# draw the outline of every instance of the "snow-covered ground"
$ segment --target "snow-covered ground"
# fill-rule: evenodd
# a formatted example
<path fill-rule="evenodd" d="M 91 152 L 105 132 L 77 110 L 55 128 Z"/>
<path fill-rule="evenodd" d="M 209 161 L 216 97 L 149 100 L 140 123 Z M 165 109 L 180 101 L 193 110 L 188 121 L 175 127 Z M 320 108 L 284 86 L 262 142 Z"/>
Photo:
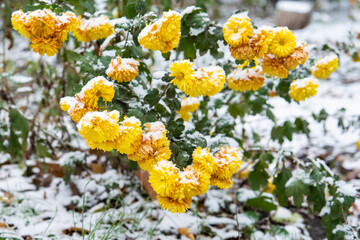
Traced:
<path fill-rule="evenodd" d="M 178 235 L 179 228 L 186 228 L 193 234 L 206 231 L 214 237 L 204 237 L 200 239 L 217 239 L 238 238 L 237 224 L 247 226 L 253 224 L 252 219 L 240 214 L 235 217 L 237 211 L 233 202 L 234 190 L 211 190 L 206 193 L 206 197 L 200 196 L 193 202 L 191 211 L 183 214 L 175 214 L 162 210 L 156 202 L 149 201 L 140 186 L 140 182 L 129 173 L 109 170 L 102 174 L 87 173 L 80 176 L 72 176 L 72 182 L 76 184 L 76 190 L 65 184 L 63 179 L 54 177 L 48 186 L 34 187 L 33 178 L 23 177 L 24 170 L 13 164 L 0 166 L 0 224 L 5 223 L 9 228 L 0 228 L 0 239 L 11 235 L 15 240 L 27 235 L 42 238 L 57 236 L 61 239 L 82 239 L 81 234 L 65 235 L 74 230 L 90 232 L 89 239 L 99 239 L 106 234 L 113 234 L 116 239 L 148 239 L 151 235 L 159 239 L 186 239 L 185 235 Z M 299 116 L 305 118 L 310 122 L 311 134 L 310 140 L 303 135 L 297 135 L 292 142 L 285 142 L 282 148 L 298 154 L 305 151 L 310 158 L 318 156 L 326 146 L 333 146 L 332 156 L 345 152 L 357 152 L 355 143 L 360 137 L 360 129 L 351 129 L 344 133 L 338 128 L 336 118 L 330 118 L 327 122 L 328 133 L 324 135 L 322 125 L 313 120 L 311 114 L 324 109 L 331 115 L 341 108 L 346 108 L 346 116 L 360 115 L 360 63 L 353 63 L 348 56 L 342 54 L 340 71 L 332 75 L 331 79 L 320 81 L 318 95 L 299 104 L 287 102 L 277 97 L 270 99 L 279 122 L 295 118 Z M 325 41 L 334 43 L 338 40 L 344 40 L 353 28 L 353 21 L 349 19 L 346 10 L 335 14 L 315 13 L 311 24 L 303 30 L 295 31 L 297 38 L 306 40 L 311 44 L 315 45 Z M 272 124 L 269 120 L 256 116 L 246 118 L 246 127 L 264 133 L 261 144 L 279 147 L 268 140 Z M 285 209 L 281 208 L 272 215 L 296 219 L 286 229 L 293 234 L 293 239 L 310 239 L 307 232 L 300 232 L 302 225 L 301 217 L 294 216 Z M 28 57 L 34 59 L 38 56 L 28 50 L 28 43 L 20 38 L 15 38 L 16 47 L 6 52 L 6 56 L 10 56 L 14 62 L 23 61 Z M 360 170 L 360 154 L 356 153 L 353 158 L 343 159 L 343 166 L 348 170 Z M 67 163 L 69 155 L 80 156 L 77 152 L 70 152 L 57 161 Z M 19 76 L 12 80 L 25 84 L 29 79 Z M 229 207 L 228 212 L 223 212 L 219 209 L 225 205 Z M 86 157 L 89 164 L 95 157 L 91 155 Z M 197 211 L 202 207 L 207 208 L 207 213 Z M 360 187 L 360 181 L 353 180 L 354 184 Z M 46 59 L 54 62 L 56 57 Z M 360 202 L 356 201 L 356 205 L 360 208 Z M 344 79 L 352 80 L 344 83 Z M 110 187 L 115 183 L 117 187 Z M 85 146 L 83 141 L 79 144 Z M 261 236 L 259 231 L 256 236 Z M 74 194 L 78 190 L 80 194 Z"/>

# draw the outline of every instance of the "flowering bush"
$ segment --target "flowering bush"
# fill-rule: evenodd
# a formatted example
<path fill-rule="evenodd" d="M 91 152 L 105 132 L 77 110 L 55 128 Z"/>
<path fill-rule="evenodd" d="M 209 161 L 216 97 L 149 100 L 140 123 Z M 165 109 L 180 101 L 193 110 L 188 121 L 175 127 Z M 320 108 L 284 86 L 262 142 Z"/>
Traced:
<path fill-rule="evenodd" d="M 320 52 L 324 58 L 316 59 L 307 43 L 298 41 L 292 31 L 285 27 L 256 26 L 245 12 L 234 13 L 223 26 L 210 20 L 206 12 L 197 7 L 189 7 L 181 11 L 164 11 L 159 17 L 149 9 L 144 1 L 140 0 L 135 3 L 128 3 L 123 17 L 93 16 L 82 16 L 53 5 L 31 11 L 19 10 L 12 13 L 12 27 L 31 42 L 30 48 L 41 55 L 53 56 L 58 53 L 59 60 L 67 63 L 76 81 L 59 101 L 60 106 L 76 123 L 77 130 L 90 148 L 112 153 L 137 163 L 140 168 L 149 172 L 149 182 L 156 193 L 159 206 L 172 212 L 183 213 L 191 207 L 193 197 L 206 193 L 210 186 L 226 189 L 234 185 L 232 178 L 238 171 L 249 171 L 244 176 L 257 196 L 245 200 L 243 204 L 259 211 L 269 212 L 281 206 L 293 205 L 300 208 L 304 203 L 316 214 L 320 213 L 329 239 L 341 239 L 345 232 L 332 230 L 346 222 L 347 211 L 355 200 L 354 196 L 341 192 L 341 180 L 326 181 L 333 174 L 322 160 L 300 160 L 274 149 L 255 146 L 259 141 L 256 132 L 249 132 L 243 127 L 248 115 L 262 115 L 273 121 L 271 136 L 272 140 L 281 144 L 287 139 L 291 141 L 293 134 L 309 134 L 308 122 L 298 117 L 294 122 L 278 123 L 268 100 L 274 95 L 289 101 L 302 101 L 315 96 L 320 85 L 317 79 L 327 79 L 339 66 L 338 56 L 330 50 Z M 17 115 L 9 118 L 16 122 L 20 112 L 12 112 Z"/>

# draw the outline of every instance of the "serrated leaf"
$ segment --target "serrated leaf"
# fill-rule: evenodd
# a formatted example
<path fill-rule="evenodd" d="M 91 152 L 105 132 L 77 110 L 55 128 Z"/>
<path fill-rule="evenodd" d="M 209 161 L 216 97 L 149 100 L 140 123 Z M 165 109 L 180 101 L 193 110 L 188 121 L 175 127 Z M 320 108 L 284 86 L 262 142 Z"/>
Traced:
<path fill-rule="evenodd" d="M 301 179 L 296 179 L 294 180 L 289 180 L 289 181 L 286 185 L 285 194 L 286 192 L 287 197 L 291 197 L 292 195 L 295 205 L 299 207 L 300 207 L 303 202 L 304 198 L 304 195 L 308 195 L 310 190 L 308 185 L 304 183 L 305 182 Z"/>

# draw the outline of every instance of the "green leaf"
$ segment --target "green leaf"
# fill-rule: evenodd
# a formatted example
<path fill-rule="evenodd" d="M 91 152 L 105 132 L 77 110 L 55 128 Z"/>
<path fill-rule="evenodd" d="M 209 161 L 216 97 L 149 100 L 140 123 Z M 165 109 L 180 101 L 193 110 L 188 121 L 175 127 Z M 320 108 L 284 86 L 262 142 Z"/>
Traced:
<path fill-rule="evenodd" d="M 133 18 L 137 16 L 136 5 L 134 2 L 129 2 L 125 7 L 125 16 L 128 18 Z"/>
<path fill-rule="evenodd" d="M 170 77 L 169 75 L 171 74 L 167 73 L 160 79 L 163 81 L 167 83 L 171 82 L 174 78 L 175 77 Z"/>
<path fill-rule="evenodd" d="M 157 115 L 157 111 L 153 109 L 151 110 L 150 111 L 146 113 L 146 121 L 149 122 L 154 122 L 158 120 Z"/>
<path fill-rule="evenodd" d="M 315 186 L 311 186 L 310 188 L 309 195 L 307 199 L 309 201 L 314 203 L 314 207 L 313 207 L 316 212 L 320 212 L 323 207 L 324 207 L 326 203 L 325 194 L 325 184 L 318 184 Z"/>
<path fill-rule="evenodd" d="M 169 132 L 172 136 L 179 137 L 182 133 L 185 128 L 184 124 L 182 119 L 177 119 L 176 121 L 172 120 L 169 121 L 167 125 L 167 128 Z"/>
<path fill-rule="evenodd" d="M 270 177 L 266 170 L 267 166 L 267 165 L 263 159 L 261 159 L 255 164 L 252 170 L 249 175 L 248 179 L 250 183 L 251 188 L 254 190 L 258 190 L 267 186 L 268 184 L 268 178 Z"/>
<path fill-rule="evenodd" d="M 26 143 L 26 140 L 28 136 L 29 131 L 29 127 L 28 122 L 26 119 L 17 109 L 13 108 L 14 109 L 11 109 L 9 113 L 10 125 L 11 128 L 18 131 L 21 131 L 21 136 L 24 142 Z"/>
<path fill-rule="evenodd" d="M 18 139 L 18 137 L 12 129 L 10 129 L 9 143 L 8 148 L 10 155 L 14 158 L 21 156 L 22 149 Z"/>
<path fill-rule="evenodd" d="M 277 198 L 280 205 L 285 206 L 287 203 L 288 198 L 287 197 L 285 191 L 285 187 L 286 183 L 292 176 L 291 170 L 287 169 L 288 168 L 283 167 L 280 173 L 277 174 L 273 182 L 273 183 L 276 187 L 274 193 Z"/>
<path fill-rule="evenodd" d="M 136 9 L 137 13 L 141 15 L 141 16 L 145 14 L 147 10 L 147 5 L 145 1 L 143 0 L 138 0 L 136 4 Z"/>
<path fill-rule="evenodd" d="M 159 102 L 160 98 L 159 90 L 157 89 L 153 89 L 147 92 L 149 93 L 144 97 L 144 99 L 150 106 L 154 106 Z"/>
<path fill-rule="evenodd" d="M 185 168 L 188 164 L 189 159 L 190 161 L 190 156 L 186 151 L 182 151 L 181 153 L 176 156 L 176 165 L 180 167 L 181 168 Z"/>
<path fill-rule="evenodd" d="M 266 109 L 266 116 L 275 123 L 276 123 L 276 118 L 272 111 L 270 109 Z"/>
<path fill-rule="evenodd" d="M 269 212 L 277 209 L 277 205 L 276 204 L 272 198 L 267 196 L 261 196 L 259 197 L 247 200 L 246 204 L 250 206 L 255 208 L 259 208 L 263 210 L 264 211 Z"/>
<path fill-rule="evenodd" d="M 179 99 L 175 98 L 170 102 L 170 107 L 175 110 L 178 111 L 179 111 L 181 107 L 181 103 Z"/>
<path fill-rule="evenodd" d="M 309 137 L 310 131 L 309 127 L 309 123 L 307 121 L 300 118 L 296 118 L 295 123 L 294 121 L 296 128 L 296 129 L 298 133 L 302 133 L 306 134 L 307 137 Z"/>
<path fill-rule="evenodd" d="M 69 60 L 73 62 L 81 60 L 83 56 L 80 54 L 76 52 L 72 51 L 67 51 L 66 54 L 67 52 L 67 56 Z"/>
<path fill-rule="evenodd" d="M 183 51 L 184 53 L 184 58 L 192 60 L 192 59 L 196 58 L 196 50 L 193 39 L 191 37 L 187 37 L 185 38 L 181 38 L 178 48 L 178 50 Z"/>
<path fill-rule="evenodd" d="M 176 95 L 176 91 L 174 87 L 172 86 L 171 86 L 167 89 L 166 94 L 167 98 L 169 99 L 173 99 Z"/>
<path fill-rule="evenodd" d="M 189 27 L 200 29 L 204 29 L 205 28 L 210 24 L 210 20 L 209 16 L 205 13 L 200 13 L 198 14 L 192 14 L 188 16 L 185 22 L 185 25 Z"/>
<path fill-rule="evenodd" d="M 146 121 L 146 119 L 144 113 L 139 109 L 133 109 L 131 110 L 127 113 L 127 117 L 129 117 L 133 116 L 139 119 L 141 122 L 142 123 L 144 124 Z"/>
<path fill-rule="evenodd" d="M 238 116 L 243 117 L 245 116 L 247 109 L 247 105 L 245 104 L 239 103 L 235 103 L 237 104 L 230 104 L 228 110 L 231 115 L 235 118 Z"/>
<path fill-rule="evenodd" d="M 162 53 L 163 58 L 167 61 L 170 59 L 171 52 L 170 51 L 166 53 Z"/>
<path fill-rule="evenodd" d="M 164 11 L 167 11 L 172 9 L 172 0 L 162 0 L 160 1 L 164 9 Z"/>
<path fill-rule="evenodd" d="M 46 157 L 50 158 L 53 156 L 50 153 L 48 148 L 44 145 L 43 141 L 38 140 L 36 143 L 36 156 L 40 158 L 42 158 Z"/>
<path fill-rule="evenodd" d="M 294 202 L 296 206 L 300 207 L 303 201 L 304 197 L 304 195 L 308 195 L 310 191 L 309 186 L 303 181 L 306 179 L 302 179 L 296 178 L 293 180 L 289 180 L 289 181 L 286 187 L 285 192 L 288 197 L 293 197 Z"/>

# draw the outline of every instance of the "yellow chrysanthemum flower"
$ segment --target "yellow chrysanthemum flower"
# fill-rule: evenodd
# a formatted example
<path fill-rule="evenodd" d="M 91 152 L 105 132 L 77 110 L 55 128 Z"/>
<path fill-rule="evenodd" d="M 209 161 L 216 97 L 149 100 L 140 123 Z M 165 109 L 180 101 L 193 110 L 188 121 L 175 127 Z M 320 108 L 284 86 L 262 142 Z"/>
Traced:
<path fill-rule="evenodd" d="M 100 142 L 112 141 L 116 139 L 119 135 L 120 127 L 118 123 L 120 115 L 118 111 L 115 110 L 111 112 L 89 112 L 84 115 L 79 122 L 77 126 L 79 133 L 83 136 L 86 141 L 95 142 Z"/>
<path fill-rule="evenodd" d="M 266 55 L 262 60 L 261 65 L 264 72 L 269 75 L 274 77 L 285 78 L 288 76 L 289 72 L 289 71 L 282 63 L 280 59 L 270 55 Z"/>
<path fill-rule="evenodd" d="M 141 144 L 142 136 L 142 131 L 141 124 L 140 120 L 135 117 L 131 117 L 129 118 L 125 117 L 124 121 L 122 121 L 120 125 L 119 136 L 116 140 L 116 150 L 123 154 L 131 154 L 138 149 L 140 142 Z"/>
<path fill-rule="evenodd" d="M 331 73 L 336 71 L 338 69 L 339 61 L 338 57 L 334 54 L 332 54 L 322 59 L 316 61 L 315 66 L 312 66 L 310 70 L 311 70 L 311 72 L 316 78 L 320 79 L 324 79 L 328 78 L 331 74 Z"/>
<path fill-rule="evenodd" d="M 90 107 L 93 108 L 97 108 L 99 98 L 102 97 L 105 102 L 113 101 L 111 100 L 113 99 L 115 92 L 113 84 L 113 83 L 107 80 L 103 77 L 101 75 L 90 80 L 82 89 L 82 91 L 78 94 L 79 98 L 81 98 L 85 105 Z"/>
<path fill-rule="evenodd" d="M 295 69 L 299 64 L 303 64 L 308 60 L 309 50 L 307 46 L 309 46 L 304 42 L 303 42 L 297 46 L 292 54 L 286 57 L 282 58 L 283 65 L 288 69 L 291 70 Z"/>
<path fill-rule="evenodd" d="M 89 20 L 83 19 L 79 20 L 79 24 L 74 31 L 74 35 L 77 39 L 78 40 L 84 42 L 88 42 L 92 40 L 96 40 L 108 37 L 109 36 L 115 32 L 115 30 L 114 26 L 111 22 L 108 17 L 104 16 L 100 16 L 100 17 L 88 19 Z"/>
<path fill-rule="evenodd" d="M 87 106 L 83 103 L 79 97 L 64 97 L 60 99 L 60 105 L 62 110 L 67 112 L 71 117 L 74 122 L 79 122 L 82 117 L 87 113 L 89 112 L 98 111 L 98 107 L 94 108 L 91 108 Z"/>
<path fill-rule="evenodd" d="M 184 97 L 181 102 L 181 107 L 178 113 L 179 113 L 181 118 L 185 121 L 189 121 L 189 120 L 191 117 L 193 112 L 194 112 L 199 108 L 200 104 L 199 100 L 197 98 L 191 97 Z"/>
<path fill-rule="evenodd" d="M 360 141 L 359 139 L 356 143 L 356 145 L 359 152 L 360 150 Z"/>
<path fill-rule="evenodd" d="M 350 57 L 352 57 L 352 60 L 355 62 L 360 62 L 360 51 L 357 51 L 357 52 L 356 56 L 352 55 L 349 54 Z"/>
<path fill-rule="evenodd" d="M 249 175 L 252 169 L 252 164 L 247 165 L 245 168 L 244 168 L 239 171 L 237 175 L 238 178 L 248 178 Z"/>
<path fill-rule="evenodd" d="M 181 189 L 183 193 L 183 198 L 188 199 L 192 198 L 194 196 L 200 195 L 205 193 L 208 189 L 210 184 L 210 174 L 205 172 L 203 172 L 198 169 L 193 167 L 193 165 L 188 165 L 184 170 L 179 173 L 180 177 L 179 183 L 181 187 Z"/>
<path fill-rule="evenodd" d="M 139 62 L 134 59 L 125 58 L 121 58 L 119 55 L 117 58 L 111 60 L 111 62 L 107 70 L 106 69 L 106 73 L 110 78 L 115 80 L 119 82 L 128 82 L 134 79 L 138 75 L 139 69 L 138 71 Z"/>
<path fill-rule="evenodd" d="M 12 13 L 11 21 L 14 29 L 14 30 L 18 31 L 20 34 L 27 38 L 30 38 L 31 34 L 26 27 L 25 23 L 27 22 L 27 15 L 21 10 L 19 10 Z"/>
<path fill-rule="evenodd" d="M 251 39 L 251 41 L 250 45 L 257 57 L 261 58 L 266 54 L 267 54 L 269 50 L 269 46 L 273 39 L 274 35 L 273 29 L 261 28 L 257 30 L 255 34 Z"/>
<path fill-rule="evenodd" d="M 195 77 L 195 72 L 193 67 L 193 63 L 188 60 L 178 60 L 180 61 L 173 62 L 170 67 L 171 76 L 176 77 L 170 82 L 175 85 L 186 94 L 190 95 L 191 91 L 194 87 L 194 84 L 196 80 Z"/>
<path fill-rule="evenodd" d="M 292 98 L 296 101 L 303 101 L 307 98 L 309 98 L 316 95 L 317 94 L 318 82 L 314 77 L 308 77 L 310 78 L 298 79 L 300 80 L 295 80 L 291 83 L 290 88 L 289 94 L 291 98 Z"/>
<path fill-rule="evenodd" d="M 180 176 L 179 174 L 180 170 L 177 168 L 173 162 L 164 160 L 160 160 L 162 161 L 157 162 L 154 166 L 150 171 L 149 182 L 154 190 L 157 194 L 163 196 L 172 197 L 174 194 L 174 189 L 177 189 L 179 180 L 180 180 Z"/>
<path fill-rule="evenodd" d="M 217 66 L 213 66 L 209 67 L 203 67 L 197 70 L 196 70 L 194 74 L 196 79 L 193 86 L 192 87 L 187 94 L 194 97 L 203 95 L 206 96 L 212 96 L 216 94 L 222 90 L 226 81 L 226 78 L 224 70 L 221 67 Z"/>
<path fill-rule="evenodd" d="M 111 141 L 106 141 L 100 142 L 88 140 L 86 140 L 87 145 L 92 149 L 97 149 L 105 151 L 110 151 L 116 148 L 116 142 L 115 140 Z"/>
<path fill-rule="evenodd" d="M 33 11 L 28 13 L 28 18 L 26 24 L 28 29 L 30 33 L 38 38 L 48 38 L 54 35 L 54 34 L 56 30 L 56 20 L 57 16 L 49 9 L 42 9 L 44 10 L 39 10 Z"/>
<path fill-rule="evenodd" d="M 273 183 L 272 181 L 268 181 L 268 185 L 264 190 L 264 192 L 273 193 L 276 188 L 276 187 Z"/>
<path fill-rule="evenodd" d="M 139 148 L 132 154 L 128 155 L 129 159 L 137 162 L 142 169 L 147 171 L 151 170 L 156 163 L 162 160 L 166 160 L 170 159 L 171 155 L 171 151 L 169 147 L 170 143 L 166 135 L 167 132 L 164 124 L 160 122 L 154 122 L 152 123 L 148 123 L 144 124 L 145 128 L 143 132 L 143 137 L 139 143 L 134 143 L 139 145 Z"/>
<path fill-rule="evenodd" d="M 265 81 L 264 72 L 263 72 L 261 67 L 259 66 L 254 67 L 256 68 L 247 69 L 243 70 L 237 69 L 233 71 L 229 76 L 228 74 L 228 80 L 227 78 L 229 88 L 236 91 L 246 91 L 251 90 L 256 91 L 261 87 L 262 87 Z"/>
<path fill-rule="evenodd" d="M 284 57 L 288 56 L 292 53 L 294 52 L 296 45 L 296 38 L 293 32 L 286 27 L 279 27 L 274 29 L 274 35 L 272 40 L 269 46 L 269 53 L 270 53 L 277 57 Z"/>
<path fill-rule="evenodd" d="M 38 53 L 43 56 L 45 53 L 49 56 L 52 56 L 59 52 L 60 47 L 61 49 L 62 44 L 63 43 L 58 40 L 60 39 L 46 38 L 32 38 L 32 43 L 30 46 L 33 50 L 34 52 Z"/>
<path fill-rule="evenodd" d="M 12 22 L 14 29 L 27 38 L 29 38 L 32 43 L 30 47 L 36 52 L 42 55 L 47 54 L 48 56 L 52 56 L 58 52 L 61 47 L 63 42 L 67 39 L 67 33 L 71 31 L 71 27 L 76 21 L 76 17 L 74 13 L 70 12 L 66 12 L 59 16 L 58 16 L 49 9 L 45 9 L 41 10 L 38 10 L 24 14 L 22 10 L 17 11 L 12 14 Z"/>
<path fill-rule="evenodd" d="M 221 179 L 216 176 L 211 176 L 210 183 L 210 185 L 220 187 L 218 188 L 226 189 L 230 188 L 233 184 L 233 180 L 230 178 L 222 179 L 221 177 Z"/>
<path fill-rule="evenodd" d="M 256 56 L 256 52 L 251 46 L 249 43 L 235 47 L 231 46 L 229 49 L 232 57 L 238 60 L 250 60 L 255 58 Z"/>
<path fill-rule="evenodd" d="M 183 213 L 188 210 L 191 206 L 192 200 L 191 198 L 175 199 L 169 197 L 158 195 L 157 194 L 157 199 L 160 206 L 164 209 L 169 210 L 169 208 L 172 213 L 178 212 L 176 213 Z"/>
<path fill-rule="evenodd" d="M 219 187 L 223 188 L 224 186 L 227 188 L 231 186 L 230 183 L 231 182 L 227 179 L 231 179 L 231 176 L 237 172 L 240 168 L 242 163 L 241 158 L 242 160 L 242 155 L 239 148 L 230 147 L 224 146 L 226 147 L 220 147 L 220 151 L 214 156 L 215 162 L 214 168 L 213 172 L 211 176 L 211 184 L 217 185 Z"/>
<path fill-rule="evenodd" d="M 237 47 L 241 45 L 246 44 L 250 42 L 250 37 L 254 36 L 253 35 L 253 30 L 251 20 L 247 16 L 241 15 L 234 15 L 228 19 L 223 28 L 224 39 L 230 46 Z"/>
<path fill-rule="evenodd" d="M 74 30 L 78 24 L 78 19 L 74 13 L 68 11 L 57 17 L 56 25 L 57 25 L 56 31 L 56 35 L 60 42 L 63 42 L 67 40 L 68 34 L 69 32 L 74 31 Z"/>
<path fill-rule="evenodd" d="M 211 154 L 209 149 L 207 148 L 203 149 L 199 147 L 197 147 L 194 151 L 192 155 L 193 161 L 193 166 L 198 169 L 202 172 L 204 172 L 210 174 L 212 173 L 215 163 L 214 157 Z"/>
<path fill-rule="evenodd" d="M 179 44 L 181 33 L 180 34 L 181 22 L 181 18 L 180 14 L 174 11 L 167 11 L 169 12 L 164 12 L 162 18 L 151 24 L 146 26 L 140 33 L 138 37 L 138 40 L 141 45 L 146 48 L 154 51 L 158 50 L 164 53 L 168 52 L 173 49 Z"/>

